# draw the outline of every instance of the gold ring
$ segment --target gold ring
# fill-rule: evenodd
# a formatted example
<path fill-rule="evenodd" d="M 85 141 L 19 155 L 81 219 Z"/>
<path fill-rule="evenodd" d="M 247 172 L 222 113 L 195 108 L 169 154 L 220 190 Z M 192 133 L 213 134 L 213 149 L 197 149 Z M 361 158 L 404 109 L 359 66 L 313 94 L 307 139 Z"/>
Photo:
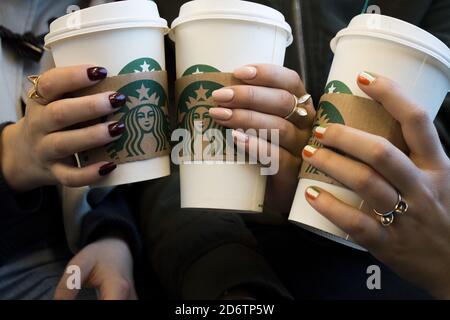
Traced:
<path fill-rule="evenodd" d="M 299 117 L 303 119 L 303 118 L 307 117 L 308 113 L 306 109 L 301 106 L 304 106 L 312 98 L 310 94 L 306 94 L 299 98 L 295 95 L 293 95 L 294 101 L 294 106 L 290 113 L 283 119 L 285 119 L 292 122 L 295 122 L 293 118 L 297 118 Z"/>
<path fill-rule="evenodd" d="M 31 75 L 26 78 L 32 83 L 33 86 L 28 95 L 28 99 L 29 98 L 37 102 L 45 105 L 48 104 L 47 100 L 40 94 L 38 88 L 41 75 Z"/>
<path fill-rule="evenodd" d="M 374 209 L 373 210 L 376 215 L 380 217 L 380 222 L 381 222 L 383 226 L 389 226 L 393 223 L 395 215 L 401 215 L 405 214 L 408 210 L 409 207 L 407 203 L 399 192 L 397 192 L 397 195 L 398 199 L 396 204 L 393 210 L 390 211 L 385 213 L 381 213 L 378 211 Z"/>

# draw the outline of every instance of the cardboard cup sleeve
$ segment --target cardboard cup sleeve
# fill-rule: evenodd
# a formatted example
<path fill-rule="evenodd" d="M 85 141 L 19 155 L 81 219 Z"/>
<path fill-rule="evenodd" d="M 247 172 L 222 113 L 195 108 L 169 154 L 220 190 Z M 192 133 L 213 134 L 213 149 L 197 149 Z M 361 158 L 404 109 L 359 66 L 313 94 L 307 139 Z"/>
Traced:
<path fill-rule="evenodd" d="M 183 161 L 198 161 L 207 160 L 211 161 L 236 160 L 239 152 L 235 151 L 234 144 L 229 135 L 227 140 L 226 129 L 216 123 L 209 115 L 209 109 L 217 106 L 212 96 L 212 92 L 221 88 L 230 86 L 243 84 L 243 82 L 233 77 L 232 73 L 211 72 L 184 76 L 177 80 L 175 91 L 179 128 L 186 129 L 190 135 L 189 139 L 184 140 L 185 145 L 183 148 Z M 194 141 L 200 141 L 199 145 Z"/>
<path fill-rule="evenodd" d="M 399 149 L 407 154 L 408 149 L 404 140 L 400 125 L 384 108 L 381 104 L 370 99 L 349 94 L 339 94 L 333 93 L 323 95 L 320 100 L 313 128 L 320 126 L 325 127 L 336 123 L 344 125 L 386 138 L 390 142 Z M 342 186 L 338 181 L 320 171 L 308 163 L 303 161 L 300 173 L 300 178 L 305 178 L 335 185 Z M 324 147 L 313 135 L 307 144 L 319 147 Z"/>

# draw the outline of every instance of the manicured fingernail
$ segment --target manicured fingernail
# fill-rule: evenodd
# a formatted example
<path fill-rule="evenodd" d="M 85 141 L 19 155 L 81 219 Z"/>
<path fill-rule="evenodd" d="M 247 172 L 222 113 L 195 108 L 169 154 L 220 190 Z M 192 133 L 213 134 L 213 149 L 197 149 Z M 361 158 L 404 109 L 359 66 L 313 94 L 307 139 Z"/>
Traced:
<path fill-rule="evenodd" d="M 255 67 L 251 66 L 246 66 L 239 68 L 234 71 L 234 76 L 239 79 L 246 80 L 251 80 L 255 78 L 257 74 L 257 70 Z"/>
<path fill-rule="evenodd" d="M 309 199 L 314 200 L 316 200 L 320 194 L 320 190 L 314 187 L 308 187 L 306 190 L 306 195 Z"/>
<path fill-rule="evenodd" d="M 101 167 L 100 167 L 99 171 L 99 175 L 101 176 L 105 176 L 107 175 L 117 168 L 117 165 L 113 162 L 111 162 L 106 164 Z"/>
<path fill-rule="evenodd" d="M 361 72 L 358 76 L 358 81 L 360 84 L 368 86 L 369 85 L 373 83 L 376 79 L 376 77 L 371 74 L 367 72 Z"/>
<path fill-rule="evenodd" d="M 327 129 L 326 127 L 318 126 L 314 129 L 314 136 L 319 139 L 323 139 L 325 133 Z"/>
<path fill-rule="evenodd" d="M 313 147 L 315 146 L 308 145 L 303 149 L 303 153 L 307 158 L 311 157 L 317 152 L 317 148 Z"/>
<path fill-rule="evenodd" d="M 220 120 L 225 121 L 230 120 L 233 114 L 232 110 L 224 108 L 218 107 L 214 107 L 216 108 L 210 108 L 209 111 L 209 115 L 213 118 L 217 120 Z"/>
<path fill-rule="evenodd" d="M 111 105 L 114 108 L 119 108 L 125 105 L 125 104 L 127 100 L 127 96 L 121 93 L 120 93 L 117 92 L 110 95 L 109 98 Z"/>
<path fill-rule="evenodd" d="M 96 81 L 104 79 L 107 77 L 107 73 L 108 73 L 106 69 L 102 67 L 92 67 L 87 69 L 87 73 L 88 77 L 91 81 Z"/>
<path fill-rule="evenodd" d="M 116 137 L 124 133 L 124 132 L 126 128 L 124 123 L 114 122 L 108 126 L 109 133 L 111 137 Z"/>
<path fill-rule="evenodd" d="M 244 143 L 247 143 L 249 139 L 248 135 L 242 132 L 237 130 L 233 130 L 232 132 L 232 136 L 237 140 Z"/>
<path fill-rule="evenodd" d="M 212 95 L 215 101 L 218 102 L 228 102 L 232 100 L 234 96 L 234 91 L 231 89 L 224 88 L 222 89 L 221 89 L 213 91 Z"/>
<path fill-rule="evenodd" d="M 304 117 L 308 116 L 308 113 L 306 109 L 299 107 L 298 107 L 296 111 L 298 115 L 302 116 L 300 117 Z"/>

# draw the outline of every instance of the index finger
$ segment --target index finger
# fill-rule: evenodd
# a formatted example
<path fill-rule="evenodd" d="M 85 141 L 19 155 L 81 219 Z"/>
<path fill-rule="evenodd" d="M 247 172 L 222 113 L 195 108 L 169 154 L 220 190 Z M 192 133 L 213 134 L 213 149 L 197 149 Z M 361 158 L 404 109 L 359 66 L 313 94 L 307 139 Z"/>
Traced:
<path fill-rule="evenodd" d="M 432 121 L 424 108 L 410 99 L 402 87 L 393 81 L 387 78 L 366 72 L 362 72 L 358 77 L 358 84 L 363 91 L 375 100 L 381 103 L 386 110 L 401 124 L 402 132 L 406 142 L 411 152 L 412 158 L 418 157 L 422 160 L 421 163 L 427 163 L 431 160 L 438 164 L 445 163 L 447 158 L 444 150 L 442 146 L 436 129 Z"/>
<path fill-rule="evenodd" d="M 107 75 L 107 71 L 105 68 L 91 65 L 78 65 L 80 66 L 75 66 L 56 68 L 51 69 L 42 74 L 39 78 L 37 86 L 37 91 L 42 98 L 49 102 L 55 101 L 67 93 L 73 92 L 96 84 L 100 80 L 105 79 Z"/>
<path fill-rule="evenodd" d="M 306 91 L 303 82 L 297 72 L 282 66 L 267 64 L 256 64 L 242 67 L 235 70 L 233 74 L 235 78 L 243 81 L 248 84 L 259 86 L 270 87 L 272 88 L 283 89 L 300 97 L 306 94 Z"/>

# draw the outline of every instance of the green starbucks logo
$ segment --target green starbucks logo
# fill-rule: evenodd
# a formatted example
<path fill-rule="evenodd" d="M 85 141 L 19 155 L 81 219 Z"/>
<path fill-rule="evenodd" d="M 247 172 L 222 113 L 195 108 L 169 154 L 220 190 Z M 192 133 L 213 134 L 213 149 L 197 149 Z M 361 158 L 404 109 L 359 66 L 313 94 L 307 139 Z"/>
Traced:
<path fill-rule="evenodd" d="M 158 62 L 155 60 L 151 58 L 141 58 L 133 61 L 126 65 L 119 73 L 119 75 L 136 73 L 147 72 L 161 71 L 162 69 Z"/>
<path fill-rule="evenodd" d="M 192 66 L 186 70 L 183 74 L 183 76 L 184 76 L 207 73 L 219 72 L 221 71 L 211 66 L 202 64 L 200 64 Z"/>
<path fill-rule="evenodd" d="M 112 143 L 107 150 L 112 159 L 118 159 L 118 152 L 124 152 L 125 157 L 129 158 L 164 151 L 169 147 L 168 136 L 168 121 L 166 113 L 164 111 L 167 101 L 166 94 L 163 88 L 158 82 L 151 80 L 140 80 L 129 83 L 117 91 L 128 96 L 127 104 L 120 109 L 114 114 L 121 114 L 120 122 L 125 123 L 126 127 L 126 132 L 122 135 L 120 139 Z"/>
<path fill-rule="evenodd" d="M 192 83 L 186 87 L 180 96 L 178 106 L 179 114 L 181 121 L 181 127 L 188 130 L 191 135 L 190 140 L 184 142 L 187 144 L 184 150 L 191 150 L 192 154 L 194 153 L 194 148 L 193 144 L 195 140 L 200 135 L 208 140 L 210 144 L 214 143 L 214 137 L 210 135 L 211 131 L 208 132 L 209 129 L 216 129 L 221 130 L 223 135 L 225 129 L 214 121 L 209 114 L 209 109 L 215 105 L 212 96 L 212 92 L 223 87 L 221 84 L 211 81 L 199 81 Z M 212 148 L 211 151 L 211 155 L 216 154 L 219 150 Z"/>
<path fill-rule="evenodd" d="M 345 125 L 344 119 L 338 109 L 331 103 L 327 101 L 322 101 L 319 105 L 318 111 L 317 112 L 316 119 L 313 125 L 313 129 L 319 126 L 326 127 L 334 123 Z M 308 164 L 306 171 L 307 173 L 318 174 L 323 174 L 318 169 L 313 166 Z M 309 144 L 314 145 L 320 147 L 324 147 L 317 139 L 313 137 L 309 142 Z"/>
<path fill-rule="evenodd" d="M 352 92 L 347 85 L 340 81 L 336 80 L 335 80 L 328 83 L 325 89 L 325 94 L 337 93 L 342 94 L 353 94 Z"/>

